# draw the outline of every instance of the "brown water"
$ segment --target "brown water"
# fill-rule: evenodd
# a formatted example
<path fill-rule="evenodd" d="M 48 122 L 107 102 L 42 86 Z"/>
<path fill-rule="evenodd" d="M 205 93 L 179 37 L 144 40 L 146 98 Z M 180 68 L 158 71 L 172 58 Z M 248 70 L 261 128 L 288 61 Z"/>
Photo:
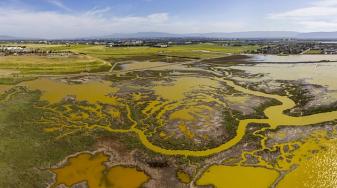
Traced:
<path fill-rule="evenodd" d="M 332 140 L 320 139 L 319 143 L 315 144 L 309 141 L 310 142 L 305 143 L 299 151 L 301 153 L 297 153 L 294 155 L 302 157 L 294 164 L 298 164 L 298 167 L 287 175 L 285 177 L 279 184 L 277 187 L 280 188 L 286 188 L 290 187 L 299 188 L 333 188 L 337 187 L 337 140 L 335 139 Z M 312 153 L 312 151 L 316 151 L 319 153 Z M 304 159 L 303 156 L 307 156 Z"/>
<path fill-rule="evenodd" d="M 35 90 L 41 90 L 43 93 L 41 99 L 49 101 L 51 103 L 56 103 L 61 101 L 64 97 L 69 96 L 76 96 L 77 100 L 82 101 L 87 101 L 91 103 L 101 102 L 106 103 L 113 104 L 117 102 L 116 98 L 108 96 L 108 94 L 112 94 L 117 93 L 118 89 L 111 86 L 111 82 L 105 81 L 90 81 L 86 83 L 80 84 L 71 84 L 46 78 L 41 78 L 39 79 L 22 83 L 21 86 L 26 86 L 30 89 Z"/>
<path fill-rule="evenodd" d="M 103 173 L 105 169 L 104 163 L 109 159 L 108 156 L 104 155 L 103 153 L 97 154 L 93 156 L 90 154 L 85 153 L 68 159 L 66 166 L 56 169 L 50 170 L 56 174 L 56 181 L 54 185 L 55 186 L 63 184 L 69 187 L 73 186 L 72 185 L 86 181 L 90 188 L 98 188 L 104 186 L 103 179 Z"/>
<path fill-rule="evenodd" d="M 176 101 L 178 101 L 186 97 L 186 94 L 193 91 L 194 90 L 198 90 L 204 88 L 219 87 L 219 82 L 208 78 L 186 76 L 188 77 L 182 77 L 176 78 L 173 82 L 169 83 L 165 83 L 161 81 L 157 82 L 154 82 L 155 87 L 153 87 L 155 94 L 165 99 Z"/>
<path fill-rule="evenodd" d="M 70 187 L 76 184 L 86 182 L 89 188 L 137 188 L 143 184 L 148 181 L 149 177 L 143 172 L 139 171 L 135 168 L 131 167 L 116 166 L 109 169 L 103 164 L 108 161 L 109 157 L 102 153 L 100 153 L 93 155 L 86 153 L 84 153 L 68 159 L 66 166 L 59 168 L 50 170 L 56 174 L 56 181 L 53 185 L 53 187 L 63 184 Z"/>
<path fill-rule="evenodd" d="M 135 168 L 129 168 L 121 166 L 115 166 L 117 167 L 112 167 L 108 172 L 106 176 L 107 182 L 108 180 L 107 187 L 122 188 L 138 188 L 143 184 L 149 180 L 149 176 L 148 176 L 143 172 L 139 171 Z"/>
<path fill-rule="evenodd" d="M 263 168 L 246 167 L 236 166 L 233 167 L 229 166 L 217 165 L 213 165 L 197 180 L 196 185 L 213 185 L 219 188 L 266 188 L 273 184 L 275 180 L 280 174 L 276 171 L 270 170 Z"/>

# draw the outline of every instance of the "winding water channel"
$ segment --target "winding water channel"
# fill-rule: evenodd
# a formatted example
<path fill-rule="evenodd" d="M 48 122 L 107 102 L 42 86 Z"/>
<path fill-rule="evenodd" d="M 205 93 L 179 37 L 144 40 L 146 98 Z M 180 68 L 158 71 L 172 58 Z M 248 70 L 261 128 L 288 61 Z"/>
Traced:
<path fill-rule="evenodd" d="M 237 128 L 235 137 L 217 147 L 199 151 L 185 150 L 166 149 L 152 143 L 144 132 L 143 130 L 137 128 L 138 122 L 133 119 L 130 107 L 126 105 L 127 115 L 128 119 L 131 121 L 132 125 L 129 129 L 114 129 L 110 127 L 97 125 L 88 128 L 92 129 L 96 128 L 103 129 L 109 132 L 120 133 L 128 133 L 132 132 L 137 134 L 141 143 L 148 149 L 160 154 L 173 156 L 177 155 L 195 157 L 205 157 L 219 153 L 229 149 L 239 143 L 245 135 L 247 126 L 251 124 L 268 124 L 270 129 L 275 129 L 280 126 L 299 126 L 312 125 L 332 121 L 337 119 L 337 111 L 322 113 L 307 116 L 297 117 L 288 116 L 282 112 L 294 108 L 297 104 L 287 96 L 282 96 L 274 94 L 269 94 L 248 89 L 239 85 L 232 81 L 219 76 L 215 76 L 210 79 L 222 82 L 231 87 L 235 90 L 242 93 L 270 99 L 274 99 L 280 102 L 282 104 L 268 107 L 264 111 L 266 119 L 246 119 L 240 120 Z M 64 83 L 59 83 L 40 79 L 20 84 L 21 85 L 27 86 L 32 89 L 41 89 L 41 87 L 52 87 L 48 89 L 53 96 L 44 96 L 44 99 L 53 102 L 57 102 L 63 97 L 65 93 L 76 95 L 79 100 L 89 98 L 86 96 L 77 95 L 77 93 L 81 92 L 85 95 L 87 87 L 92 88 L 94 92 L 88 97 L 91 99 L 90 103 L 95 103 L 97 100 L 109 103 L 118 103 L 118 101 L 104 94 L 117 91 L 113 88 L 111 88 L 110 82 L 95 82 L 90 84 L 78 85 L 68 85 Z M 278 175 L 278 172 L 270 169 L 263 168 L 256 171 L 257 168 L 235 167 L 211 166 L 212 172 L 205 173 L 205 184 L 212 182 L 215 186 L 222 187 L 213 182 L 219 179 L 223 180 L 223 174 L 231 173 L 238 170 L 238 174 L 242 174 L 243 171 L 248 173 L 247 177 L 251 177 L 251 174 L 255 174 L 254 179 L 258 178 L 263 179 L 266 173 L 267 174 L 271 175 L 267 182 L 262 181 L 260 182 L 269 185 L 273 182 Z M 101 89 L 104 88 L 103 92 L 94 89 L 98 84 Z M 294 178 L 291 175 L 290 178 L 296 179 L 298 174 L 294 174 Z M 229 180 L 234 176 L 228 175 Z M 222 180 L 219 184 L 223 184 Z M 284 181 L 288 183 L 292 181 Z M 257 175 L 263 175 L 260 177 Z"/>
<path fill-rule="evenodd" d="M 165 155 L 178 155 L 199 157 L 203 157 L 212 155 L 226 150 L 237 144 L 241 140 L 245 134 L 246 129 L 248 125 L 253 123 L 262 124 L 268 124 L 274 129 L 281 125 L 298 126 L 310 125 L 315 124 L 332 121 L 337 119 L 337 111 L 316 114 L 308 116 L 298 117 L 294 117 L 286 115 L 283 112 L 294 107 L 296 103 L 286 96 L 282 96 L 276 95 L 250 90 L 236 84 L 232 81 L 228 80 L 222 80 L 228 85 L 232 87 L 236 90 L 244 93 L 262 97 L 270 98 L 275 99 L 281 102 L 283 104 L 269 107 L 264 110 L 264 114 L 269 118 L 265 119 L 249 119 L 241 120 L 236 131 L 236 136 L 232 139 L 225 143 L 217 147 L 199 151 L 183 150 L 177 150 L 167 149 L 157 146 L 150 142 L 144 132 L 138 129 L 133 126 L 130 130 L 138 135 L 141 143 L 149 149 L 155 152 Z M 112 132 L 120 132 L 120 130 L 109 130 Z M 138 122 L 134 122 L 135 124 Z"/>
<path fill-rule="evenodd" d="M 225 143 L 222 144 L 217 147 L 199 151 L 183 150 L 166 149 L 156 145 L 151 142 L 143 131 L 137 128 L 137 121 L 132 118 L 130 107 L 126 106 L 128 119 L 133 123 L 130 129 L 114 129 L 110 127 L 97 125 L 89 128 L 101 128 L 109 132 L 122 133 L 128 133 L 133 132 L 137 134 L 142 144 L 147 148 L 157 153 L 165 155 L 177 155 L 197 157 L 206 157 L 227 150 L 237 144 L 242 139 L 245 134 L 247 126 L 250 124 L 270 124 L 270 129 L 274 129 L 281 125 L 286 126 L 299 126 L 310 125 L 332 121 L 337 119 L 337 111 L 316 114 L 307 116 L 297 117 L 288 116 L 282 112 L 286 111 L 295 107 L 295 102 L 288 97 L 272 94 L 268 94 L 261 92 L 248 89 L 234 83 L 233 81 L 221 78 L 215 76 L 211 78 L 224 83 L 238 91 L 246 94 L 278 100 L 281 105 L 271 106 L 265 109 L 264 112 L 266 119 L 246 119 L 240 120 L 235 137 Z M 57 95 L 57 101 L 60 97 L 58 94 L 64 96 L 64 90 L 60 91 L 59 88 L 64 88 L 67 92 L 71 87 L 73 92 L 79 88 L 83 87 L 87 88 L 87 84 L 78 86 L 74 85 L 62 86 L 68 84 L 56 84 L 56 90 L 50 90 L 53 92 L 49 92 L 50 98 L 53 98 Z M 40 89 L 41 84 L 53 87 L 56 82 L 44 80 L 37 80 L 22 84 L 34 89 Z M 106 88 L 103 93 L 114 91 L 107 83 L 95 83 L 90 85 L 91 86 L 98 84 L 103 85 L 99 88 Z M 117 102 L 106 96 L 97 99 L 97 97 L 91 97 L 93 101 L 99 100 L 109 102 Z M 70 92 L 71 94 L 80 93 L 79 91 L 74 93 Z M 51 102 L 56 102 L 54 98 Z M 78 88 L 72 88 L 77 86 Z M 101 96 L 98 93 L 97 96 Z"/>

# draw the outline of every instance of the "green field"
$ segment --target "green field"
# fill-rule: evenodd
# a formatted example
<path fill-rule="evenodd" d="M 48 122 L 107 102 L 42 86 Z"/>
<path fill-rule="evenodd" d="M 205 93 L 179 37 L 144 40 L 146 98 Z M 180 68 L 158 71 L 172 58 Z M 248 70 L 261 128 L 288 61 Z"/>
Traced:
<path fill-rule="evenodd" d="M 19 71 L 16 73 L 25 74 L 60 74 L 71 73 L 88 72 L 92 72 L 102 70 L 109 70 L 110 65 L 103 61 L 98 59 L 86 56 L 81 55 L 61 56 L 50 56 L 52 57 L 45 56 L 38 56 L 32 55 L 34 56 L 0 56 L 0 69 L 4 70 L 13 71 Z"/>
<path fill-rule="evenodd" d="M 1 112 L 0 115 L 0 133 L 1 139 L 0 146 L 1 150 L 0 155 L 1 159 L 0 164 L 0 187 L 22 187 L 29 188 L 46 187 L 46 179 L 52 178 L 52 174 L 42 168 L 47 168 L 63 159 L 65 157 L 76 152 L 89 149 L 94 142 L 92 135 L 85 136 L 82 132 L 62 140 L 56 140 L 57 134 L 52 135 L 42 131 L 43 125 L 34 122 L 42 116 L 43 110 L 33 107 L 39 105 L 39 97 L 40 93 L 37 91 L 33 92 L 29 92 L 22 88 L 14 88 L 6 94 L 1 94 L 0 99 Z M 6 100 L 7 97 L 11 99 Z"/>
<path fill-rule="evenodd" d="M 70 51 L 78 53 L 83 53 L 89 55 L 107 60 L 119 61 L 124 60 L 139 60 L 139 58 L 146 60 L 154 60 L 159 58 L 157 57 L 162 57 L 169 56 L 173 57 L 194 58 L 198 59 L 211 58 L 222 57 L 228 54 L 236 54 L 243 53 L 247 51 L 254 50 L 258 48 L 258 46 L 253 46 L 249 45 L 243 46 L 222 46 L 217 44 L 209 43 L 203 43 L 201 44 L 181 45 L 177 45 L 171 46 L 167 48 L 143 47 L 106 47 L 102 45 L 73 45 L 69 46 L 63 45 L 27 45 L 27 47 L 39 48 L 47 50 L 64 51 Z"/>
<path fill-rule="evenodd" d="M 304 54 L 321 54 L 321 50 L 309 50 L 309 51 Z"/>
<path fill-rule="evenodd" d="M 86 45 L 82 44 L 74 45 L 57 45 L 35 44 L 24 44 L 28 48 L 56 52 L 66 52 L 72 54 L 72 55 L 63 56 L 59 55 L 50 56 L 46 55 L 42 56 L 38 55 L 12 56 L 0 56 L 0 75 L 7 78 L 11 75 L 19 76 L 36 75 L 53 75 L 88 72 L 105 72 L 109 70 L 113 64 L 117 62 L 131 61 L 176 62 L 184 62 L 190 60 L 200 60 L 216 58 L 227 56 L 230 54 L 238 54 L 257 49 L 259 47 L 250 45 L 242 46 L 222 46 L 218 44 L 210 43 L 199 43 L 201 44 L 181 45 L 175 45 L 167 48 L 145 47 L 108 47 L 101 45 Z M 17 44 L 6 44 L 9 45 L 14 45 L 23 46 Z"/>

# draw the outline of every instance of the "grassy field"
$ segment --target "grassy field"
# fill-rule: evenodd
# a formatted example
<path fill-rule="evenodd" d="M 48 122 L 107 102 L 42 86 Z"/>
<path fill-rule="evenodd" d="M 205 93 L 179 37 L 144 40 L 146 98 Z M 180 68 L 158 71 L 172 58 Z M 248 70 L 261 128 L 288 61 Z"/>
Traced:
<path fill-rule="evenodd" d="M 67 137 L 67 139 L 59 140 L 54 139 L 59 135 L 42 131 L 45 125 L 38 122 L 37 120 L 42 117 L 43 109 L 33 107 L 40 104 L 39 99 L 40 92 L 36 91 L 32 92 L 28 92 L 17 87 L 6 94 L 0 95 L 0 135 L 1 139 L 0 146 L 1 150 L 0 155 L 0 188 L 14 188 L 18 187 L 31 188 L 38 188 L 47 187 L 46 182 L 52 178 L 52 174 L 46 170 L 69 155 L 80 151 L 92 149 L 95 139 L 95 135 L 86 135 L 81 132 Z"/>
<path fill-rule="evenodd" d="M 167 56 L 185 58 L 191 58 L 200 59 L 222 57 L 229 53 L 233 54 L 237 54 L 242 53 L 249 50 L 254 50 L 258 48 L 258 46 L 222 46 L 217 44 L 209 43 L 201 43 L 203 44 L 180 45 L 171 46 L 168 48 L 142 47 L 114 47 L 112 48 L 101 45 L 73 45 L 69 46 L 63 45 L 38 45 L 34 44 L 30 45 L 27 45 L 27 47 L 58 51 L 71 51 L 77 53 L 81 53 L 89 55 L 106 60 L 116 61 L 129 60 L 159 60 L 163 57 Z"/>
<path fill-rule="evenodd" d="M 93 72 L 106 71 L 110 69 L 112 64 L 118 62 L 132 60 L 137 61 L 180 62 L 195 59 L 197 60 L 208 59 L 223 57 L 229 54 L 239 54 L 251 50 L 257 49 L 259 46 L 222 46 L 218 44 L 210 43 L 200 43 L 202 44 L 180 45 L 171 46 L 168 48 L 142 47 L 108 47 L 101 45 L 86 45 L 82 44 L 78 45 L 58 45 L 36 44 L 23 44 L 28 48 L 47 50 L 51 50 L 55 52 L 67 51 L 73 52 L 73 55 L 65 56 L 39 56 L 35 55 L 25 56 L 0 56 L 0 77 L 8 77 L 8 75 L 41 75 L 62 74 L 88 72 Z M 9 45 L 19 45 L 17 44 L 6 44 Z"/>
<path fill-rule="evenodd" d="M 45 56 L 37 56 L 31 55 L 33 56 L 0 56 L 0 70 L 6 70 L 9 72 L 13 71 L 17 71 L 17 73 L 24 74 L 62 74 L 71 73 L 88 72 L 92 72 L 100 70 L 109 70 L 110 65 L 101 60 L 87 56 L 80 55 L 62 56 L 51 56 L 53 57 Z"/>
<path fill-rule="evenodd" d="M 310 50 L 304 54 L 308 54 L 312 55 L 315 54 L 313 55 L 317 54 L 321 54 L 321 50 Z"/>

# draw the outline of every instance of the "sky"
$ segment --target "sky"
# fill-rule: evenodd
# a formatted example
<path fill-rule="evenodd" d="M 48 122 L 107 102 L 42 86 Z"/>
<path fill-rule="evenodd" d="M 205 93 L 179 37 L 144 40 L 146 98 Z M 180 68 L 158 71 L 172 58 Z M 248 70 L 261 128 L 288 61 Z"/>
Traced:
<path fill-rule="evenodd" d="M 295 31 L 302 32 L 325 31 L 337 31 L 337 0 L 94 0 L 0 0 L 0 35 L 42 38 L 62 38 L 85 37 L 102 36 L 117 33 L 154 32 L 183 33 L 239 32 L 244 31 Z"/>

